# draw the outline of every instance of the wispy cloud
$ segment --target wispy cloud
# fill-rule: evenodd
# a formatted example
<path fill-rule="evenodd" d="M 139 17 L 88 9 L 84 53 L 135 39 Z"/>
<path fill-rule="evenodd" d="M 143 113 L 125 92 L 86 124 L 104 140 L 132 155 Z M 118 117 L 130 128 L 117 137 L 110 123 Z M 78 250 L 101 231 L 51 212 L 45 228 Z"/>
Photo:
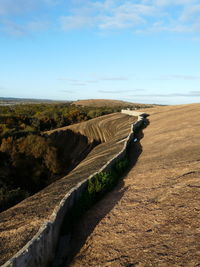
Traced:
<path fill-rule="evenodd" d="M 69 85 L 76 86 L 86 86 L 88 84 L 81 82 L 75 82 L 77 83 L 72 83 Z"/>
<path fill-rule="evenodd" d="M 70 85 L 79 86 L 83 86 L 93 83 L 97 83 L 105 81 L 105 82 L 118 81 L 126 81 L 130 78 L 122 76 L 96 76 L 94 79 L 82 80 L 70 78 L 68 78 L 62 77 L 57 79 L 60 81 L 65 81 L 70 83 Z"/>
<path fill-rule="evenodd" d="M 0 21 L 2 18 L 10 21 L 10 23 L 16 23 L 15 28 L 20 27 L 24 28 L 19 30 L 13 29 L 7 31 L 19 34 L 20 31 L 22 35 L 24 30 L 30 32 L 31 30 L 31 25 L 27 28 L 26 25 L 30 24 L 30 20 L 22 23 L 15 19 L 15 17 L 21 18 L 20 20 L 28 14 L 35 15 L 39 21 L 41 21 L 41 17 L 45 17 L 50 9 L 55 11 L 58 6 L 58 9 L 51 18 L 51 24 L 58 28 L 57 23 L 59 23 L 59 30 L 68 31 L 78 29 L 91 28 L 101 32 L 104 31 L 129 29 L 133 32 L 138 33 L 147 33 L 164 31 L 178 33 L 200 33 L 200 17 L 199 19 L 200 5 L 199 0 L 137 0 L 139 1 L 121 0 L 70 0 L 66 3 L 62 0 L 0 0 Z M 34 29 L 46 28 L 39 22 L 36 24 L 32 25 Z"/>
<path fill-rule="evenodd" d="M 13 22 L 12 20 L 2 19 L 4 20 L 1 20 L 0 32 L 3 32 L 8 34 L 12 36 L 19 37 L 29 35 L 30 33 L 42 31 L 46 30 L 49 26 L 50 23 L 48 21 L 44 20 L 34 19 L 22 24 L 20 23 Z"/>
<path fill-rule="evenodd" d="M 97 91 L 100 93 L 111 94 L 120 94 L 127 93 L 131 93 L 139 91 L 145 91 L 145 89 L 134 89 L 132 90 L 101 90 Z"/>
<path fill-rule="evenodd" d="M 199 75 L 185 74 L 164 74 L 166 75 L 154 76 L 146 76 L 136 77 L 137 80 L 173 80 L 171 81 L 176 80 L 181 80 L 196 81 L 200 80 L 200 76 Z"/>
<path fill-rule="evenodd" d="M 188 75 L 165 75 L 167 76 L 162 76 L 159 78 L 166 80 L 177 80 L 175 79 L 182 80 L 200 80 L 200 76 Z"/>
<path fill-rule="evenodd" d="M 62 30 L 69 30 L 83 28 L 96 28 L 100 30 L 132 29 L 136 32 L 148 32 L 167 31 L 183 33 L 184 32 L 200 32 L 199 21 L 199 15 L 200 5 L 198 0 L 143 0 L 132 2 L 127 0 L 123 1 L 104 0 L 104 1 L 78 0 L 80 1 L 72 1 L 73 4 L 67 15 L 60 16 L 60 22 Z M 173 6 L 174 12 L 171 11 Z"/>
<path fill-rule="evenodd" d="M 74 91 L 70 90 L 68 90 L 62 89 L 64 90 L 59 90 L 59 92 L 64 93 L 70 93 L 71 94 L 72 93 L 73 95 Z"/>
<path fill-rule="evenodd" d="M 151 16 L 155 15 L 156 8 L 152 5 L 140 4 L 135 4 L 125 1 L 122 3 L 119 1 L 106 0 L 93 2 L 93 1 L 86 0 L 84 3 L 84 7 L 82 7 L 83 1 L 75 1 L 75 4 L 71 10 L 70 14 L 65 16 L 61 16 L 60 19 L 61 26 L 63 30 L 67 30 L 79 28 L 96 27 L 103 30 L 106 29 L 119 29 L 130 28 L 137 25 L 145 23 L 143 16 Z"/>
<path fill-rule="evenodd" d="M 28 12 L 32 12 L 32 11 L 46 7 L 51 7 L 57 5 L 61 1 L 57 0 L 15 0 L 1 0 L 0 3 L 0 16 L 4 16 L 19 15 L 25 14 Z"/>
<path fill-rule="evenodd" d="M 56 79 L 62 81 L 75 82 L 80 82 L 80 80 L 76 79 L 66 78 L 63 77 Z"/>
<path fill-rule="evenodd" d="M 89 84 L 92 83 L 98 83 L 98 80 L 86 80 L 85 82 Z"/>
<path fill-rule="evenodd" d="M 49 10 L 55 8 L 56 5 L 60 3 L 60 0 L 16 0 L 0 0 L 0 31 L 12 36 L 19 37 L 28 35 L 32 33 L 37 32 L 44 31 L 48 29 L 51 23 L 49 18 L 47 14 Z"/>
<path fill-rule="evenodd" d="M 35 31 L 43 31 L 49 28 L 50 24 L 50 22 L 48 20 L 35 18 L 36 19 L 32 19 L 34 20 L 28 22 L 26 26 L 27 31 L 28 30 Z"/>
<path fill-rule="evenodd" d="M 3 20 L 0 27 L 0 32 L 3 32 L 16 37 L 20 37 L 28 34 L 28 32 L 25 27 L 9 20 Z"/>
<path fill-rule="evenodd" d="M 191 91 L 187 93 L 177 93 L 161 94 L 138 94 L 133 96 L 136 97 L 148 97 L 150 98 L 153 97 L 151 98 L 156 97 L 166 98 L 173 97 L 200 97 L 200 91 Z"/>
<path fill-rule="evenodd" d="M 95 80 L 100 81 L 124 81 L 128 80 L 128 77 L 118 76 L 101 76 L 103 77 L 99 77 Z"/>
<path fill-rule="evenodd" d="M 190 94 L 193 96 L 200 96 L 200 91 L 190 91 Z"/>

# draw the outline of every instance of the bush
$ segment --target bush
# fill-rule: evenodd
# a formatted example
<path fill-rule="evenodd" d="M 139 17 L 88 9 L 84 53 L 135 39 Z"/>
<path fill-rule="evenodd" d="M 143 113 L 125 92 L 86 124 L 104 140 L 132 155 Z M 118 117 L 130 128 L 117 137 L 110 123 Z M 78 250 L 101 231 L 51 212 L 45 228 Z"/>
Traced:
<path fill-rule="evenodd" d="M 98 173 L 89 180 L 87 188 L 69 212 L 65 217 L 61 231 L 61 234 L 67 234 L 70 230 L 72 226 L 85 211 L 86 211 L 95 203 L 100 199 L 101 199 L 104 194 L 112 189 L 117 183 L 125 171 L 128 166 L 128 162 L 129 162 L 127 157 L 124 157 L 124 158 L 117 161 L 113 166 L 109 172 L 102 172 Z"/>
<path fill-rule="evenodd" d="M 4 211 L 4 210 L 9 208 L 21 201 L 29 196 L 29 193 L 19 188 L 11 190 L 8 189 L 4 187 L 0 189 L 0 212 Z"/>
<path fill-rule="evenodd" d="M 94 203 L 100 199 L 104 194 L 112 189 L 117 183 L 125 171 L 128 166 L 128 159 L 126 156 L 125 158 L 118 160 L 113 166 L 109 172 L 101 172 L 97 174 L 88 181 L 88 185 L 87 189 L 82 195 L 75 205 L 73 209 L 73 214 L 76 218 L 82 214 L 85 211 Z"/>

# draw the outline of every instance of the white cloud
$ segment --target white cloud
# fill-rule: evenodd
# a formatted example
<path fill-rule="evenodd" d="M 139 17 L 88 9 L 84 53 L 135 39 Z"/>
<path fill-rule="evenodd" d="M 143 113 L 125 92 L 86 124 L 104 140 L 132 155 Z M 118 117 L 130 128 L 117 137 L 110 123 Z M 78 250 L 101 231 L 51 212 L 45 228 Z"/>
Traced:
<path fill-rule="evenodd" d="M 133 26 L 146 22 L 142 16 L 153 16 L 156 10 L 155 7 L 147 5 L 141 4 L 135 4 L 128 2 L 130 1 L 126 1 L 122 4 L 119 4 L 120 1 L 114 1 L 106 0 L 103 2 L 96 2 L 88 1 L 84 2 L 84 7 L 76 6 L 72 9 L 70 15 L 60 17 L 61 28 L 67 30 L 71 29 L 89 27 L 96 27 L 100 29 L 117 29 L 115 28 L 121 29 L 129 27 L 135 27 Z"/>
<path fill-rule="evenodd" d="M 120 76 L 101 76 L 96 79 L 99 81 L 123 81 L 128 80 L 128 77 Z"/>
<path fill-rule="evenodd" d="M 145 91 L 145 89 L 134 89 L 132 90 L 100 90 L 97 92 L 107 94 L 114 94 L 112 93 L 116 94 L 119 94 L 128 93 L 140 91 Z"/>
<path fill-rule="evenodd" d="M 3 20 L 2 25 L 0 28 L 0 32 L 3 32 L 16 37 L 20 37 L 28 34 L 28 33 L 25 28 L 25 27 L 15 23 L 9 20 Z"/>
<path fill-rule="evenodd" d="M 184 80 L 200 80 L 200 76 L 188 75 L 169 75 L 165 76 L 162 76 L 161 79 L 172 80 L 177 80 L 175 79 Z"/>
<path fill-rule="evenodd" d="M 195 5 L 186 6 L 183 10 L 182 15 L 181 13 L 180 19 L 185 22 L 192 20 L 195 20 L 193 19 L 197 16 L 195 15 L 199 16 L 200 12 L 200 4 L 193 4 Z"/>
<path fill-rule="evenodd" d="M 156 93 L 148 94 L 138 94 L 133 96 L 137 97 L 159 97 L 166 98 L 170 97 L 168 98 L 175 97 L 200 97 L 200 91 L 191 91 L 187 93 L 177 93 L 161 94 L 154 94 Z"/>
<path fill-rule="evenodd" d="M 28 22 L 23 24 L 14 22 L 12 20 L 3 19 L 1 22 L 0 32 L 3 32 L 12 36 L 16 37 L 20 37 L 25 36 L 30 34 L 30 32 L 35 32 L 42 31 L 46 30 L 49 26 L 49 22 L 45 20 L 34 19 Z"/>
<path fill-rule="evenodd" d="M 59 90 L 59 92 L 66 93 L 70 93 L 71 94 L 75 93 L 75 92 L 71 90 L 67 90 L 63 89 L 64 90 Z"/>
<path fill-rule="evenodd" d="M 76 86 L 86 86 L 88 84 L 80 82 L 78 83 L 77 81 L 76 83 L 72 83 L 69 85 Z"/>
<path fill-rule="evenodd" d="M 23 32 L 30 32 L 48 28 L 48 23 L 43 18 L 47 19 L 49 15 L 48 11 L 52 10 L 51 24 L 55 25 L 59 22 L 60 28 L 64 31 L 87 28 L 91 28 L 100 31 L 120 30 L 129 29 L 133 32 L 138 33 L 166 32 L 183 33 L 200 33 L 200 0 L 139 0 L 135 1 L 125 0 L 71 0 L 67 1 L 61 0 L 0 0 L 0 23 L 3 24 L 4 32 L 7 28 L 10 34 L 19 35 L 23 35 Z M 55 20 L 54 8 L 58 15 Z M 4 26 L 3 20 L 7 21 Z M 55 9 L 59 6 L 58 10 Z M 28 17 L 30 13 L 31 17 Z"/>
<path fill-rule="evenodd" d="M 200 91 L 190 91 L 190 94 L 193 96 L 200 96 Z"/>
<path fill-rule="evenodd" d="M 0 16 L 23 14 L 27 14 L 26 13 L 34 10 L 39 9 L 42 7 L 46 7 L 54 5 L 59 4 L 59 0 L 0 0 Z"/>
<path fill-rule="evenodd" d="M 91 17 L 84 16 L 78 15 L 74 16 L 62 16 L 60 17 L 61 29 L 64 30 L 78 29 L 86 27 L 91 27 L 94 23 L 94 19 Z"/>
<path fill-rule="evenodd" d="M 58 78 L 59 81 L 63 81 L 67 82 L 71 85 L 76 86 L 85 86 L 92 83 L 106 82 L 115 81 L 126 81 L 130 78 L 123 76 L 95 76 L 95 79 L 81 80 L 71 78 L 67 78 L 63 77 Z"/>
<path fill-rule="evenodd" d="M 16 1 L 12 0 L 1 0 L 0 5 L 0 13 L 1 17 L 3 14 L 4 16 L 7 15 L 20 14 L 24 12 L 26 12 L 30 10 L 35 8 L 36 6 L 36 2 L 32 1 L 20 0 Z"/>
<path fill-rule="evenodd" d="M 49 27 L 50 23 L 48 20 L 43 20 L 36 18 L 33 20 L 28 22 L 26 26 L 27 29 L 33 31 L 43 31 L 47 29 Z"/>
<path fill-rule="evenodd" d="M 198 0 L 156 0 L 152 1 L 147 1 L 153 3 L 158 6 L 174 6 L 172 5 L 176 6 L 179 5 L 181 6 L 186 5 L 190 4 L 189 5 L 193 3 L 198 2 Z"/>
<path fill-rule="evenodd" d="M 68 30 L 92 27 L 101 30 L 112 30 L 129 28 L 136 32 L 152 32 L 165 31 L 183 33 L 200 32 L 199 21 L 200 2 L 196 0 L 143 0 L 132 2 L 127 0 L 123 1 L 119 0 L 114 1 L 110 0 L 98 1 L 94 2 L 90 0 L 84 0 L 84 7 L 82 7 L 83 1 L 72 1 L 73 5 L 71 9 L 69 10 L 67 15 L 60 17 L 61 26 L 63 30 Z"/>
<path fill-rule="evenodd" d="M 28 35 L 33 32 L 44 31 L 49 27 L 50 23 L 48 20 L 48 15 L 45 13 L 41 13 L 40 17 L 37 12 L 42 10 L 46 10 L 54 7 L 62 0 L 0 0 L 0 31 L 12 36 L 19 37 L 26 35 Z"/>
<path fill-rule="evenodd" d="M 152 94 L 136 95 L 131 96 L 134 97 L 140 97 L 144 98 L 142 97 L 151 98 L 149 99 L 154 98 L 168 98 L 179 97 L 177 98 L 182 97 L 190 97 L 195 95 L 185 94 L 179 94 L 173 93 L 175 94 Z"/>

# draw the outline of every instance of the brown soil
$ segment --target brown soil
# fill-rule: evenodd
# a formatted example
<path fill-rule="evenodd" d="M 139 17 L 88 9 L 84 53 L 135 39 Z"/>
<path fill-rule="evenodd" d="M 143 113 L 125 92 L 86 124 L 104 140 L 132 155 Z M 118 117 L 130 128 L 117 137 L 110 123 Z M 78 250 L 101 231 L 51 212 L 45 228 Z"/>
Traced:
<path fill-rule="evenodd" d="M 136 105 L 142 107 L 149 106 L 149 107 L 154 105 L 148 105 L 135 103 L 123 101 L 118 100 L 100 99 L 90 99 L 86 100 L 79 100 L 72 103 L 73 104 L 83 106 L 101 107 L 105 106 L 110 107 L 121 106 L 123 107 L 132 106 L 134 107 Z"/>
<path fill-rule="evenodd" d="M 45 133 L 55 138 L 61 139 L 66 137 L 66 130 L 71 129 L 76 136 L 71 138 L 69 142 L 76 142 L 76 147 L 73 143 L 72 148 L 73 160 L 80 157 L 85 157 L 81 163 L 66 176 L 50 185 L 41 191 L 31 197 L 28 198 L 15 206 L 0 214 L 0 264 L 2 264 L 10 258 L 24 246 L 36 233 L 42 224 L 49 219 L 54 209 L 69 190 L 79 182 L 85 179 L 98 170 L 123 148 L 124 142 L 130 132 L 131 126 L 137 118 L 119 113 L 103 116 L 92 120 Z M 93 144 L 94 141 L 100 144 L 91 150 L 88 155 L 89 144 Z M 80 139 L 77 137 L 77 133 L 81 133 Z M 87 141 L 83 138 L 81 136 L 85 136 Z"/>
<path fill-rule="evenodd" d="M 77 247 L 82 247 L 76 256 L 71 266 L 163 266 L 200 266 L 200 146 L 200 104 L 154 108 L 144 111 L 149 113 L 150 125 L 143 131 L 144 137 L 132 149 L 133 154 L 142 149 L 142 152 L 135 166 L 118 186 L 101 201 L 88 211 L 76 228 L 73 237 Z"/>

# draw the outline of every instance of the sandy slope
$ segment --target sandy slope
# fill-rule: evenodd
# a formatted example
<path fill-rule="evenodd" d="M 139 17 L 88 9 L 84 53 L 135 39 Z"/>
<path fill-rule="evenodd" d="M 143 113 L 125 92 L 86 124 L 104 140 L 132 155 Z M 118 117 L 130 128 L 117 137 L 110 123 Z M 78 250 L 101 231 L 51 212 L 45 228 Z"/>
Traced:
<path fill-rule="evenodd" d="M 200 104 L 195 104 L 148 109 L 150 124 L 143 132 L 144 136 L 132 151 L 142 151 L 135 166 L 130 171 L 121 184 L 86 214 L 75 230 L 74 239 L 77 247 L 85 243 L 75 258 L 72 266 L 191 266 L 200 266 L 200 141 Z"/>

